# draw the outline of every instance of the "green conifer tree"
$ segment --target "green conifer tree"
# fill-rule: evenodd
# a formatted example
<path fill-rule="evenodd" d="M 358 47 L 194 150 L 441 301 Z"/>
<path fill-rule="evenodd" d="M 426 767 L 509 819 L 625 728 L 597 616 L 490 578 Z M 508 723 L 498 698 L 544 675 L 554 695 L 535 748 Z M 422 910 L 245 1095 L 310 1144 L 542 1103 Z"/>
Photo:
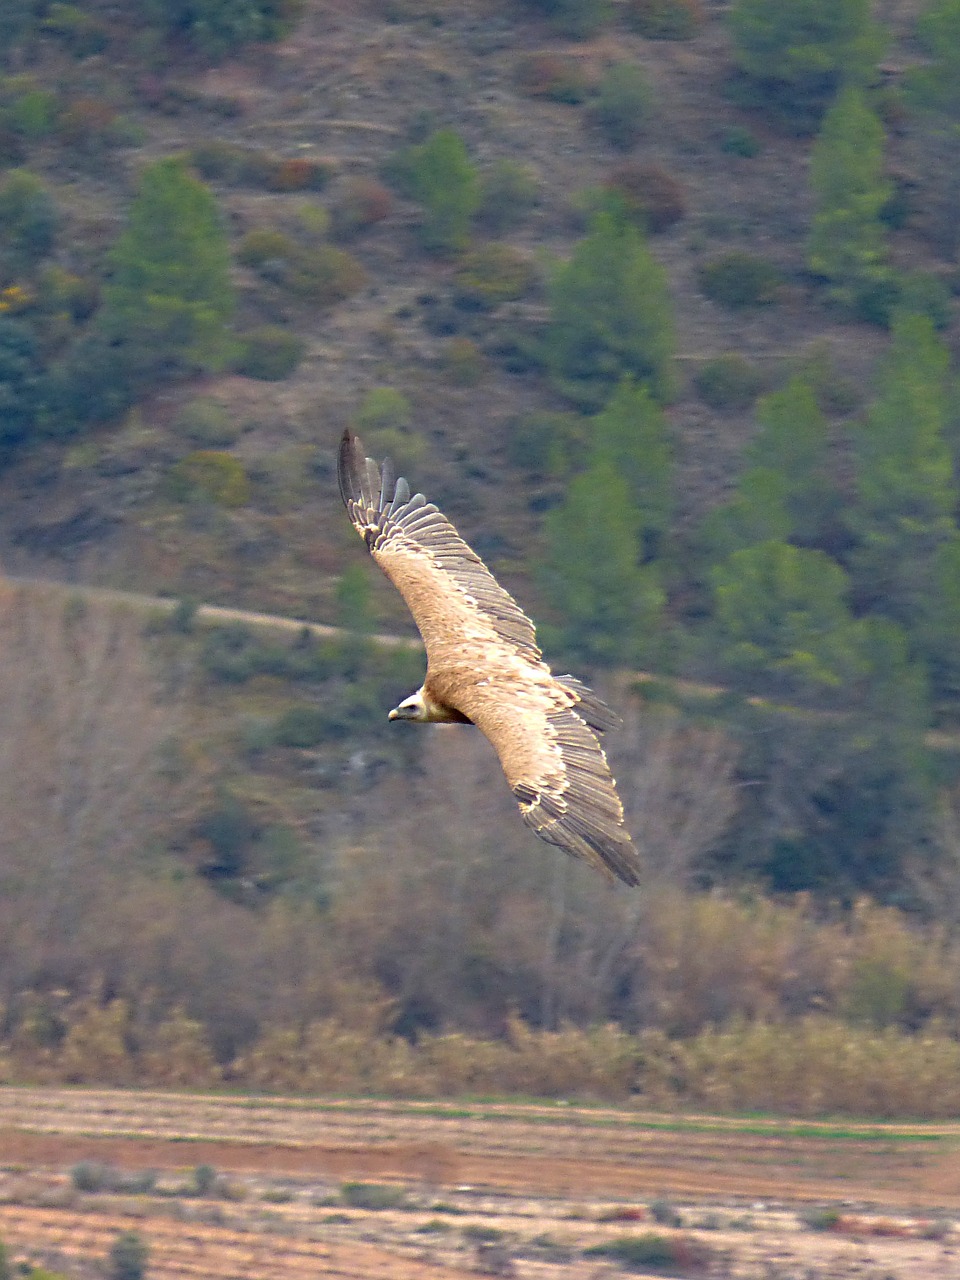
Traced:
<path fill-rule="evenodd" d="M 960 534 L 954 534 L 945 538 L 934 554 L 931 570 L 928 606 L 919 622 L 919 648 L 927 663 L 934 695 L 943 700 L 955 700 L 960 698 Z"/>
<path fill-rule="evenodd" d="M 792 533 L 792 523 L 788 507 L 788 481 L 782 472 L 774 468 L 757 466 L 752 468 L 741 477 L 734 495 L 730 500 L 709 512 L 703 522 L 697 540 L 705 564 L 715 564 L 725 560 L 735 552 L 769 541 L 786 542 Z"/>
<path fill-rule="evenodd" d="M 548 596 L 564 619 L 563 629 L 556 638 L 564 650 L 584 661 L 604 664 L 646 661 L 655 652 L 664 599 L 654 567 L 640 565 L 642 515 L 632 500 L 628 482 L 611 457 L 599 453 L 588 468 L 571 482 L 565 500 L 545 517 L 546 555 L 541 577 Z"/>
<path fill-rule="evenodd" d="M 955 536 L 954 513 L 957 501 L 950 454 L 944 435 L 948 357 L 928 317 L 902 314 L 894 324 L 893 341 L 880 377 L 880 394 L 855 434 L 857 492 L 846 521 L 857 542 L 850 560 L 857 595 L 862 603 L 912 629 L 934 606 L 933 565 L 942 547 Z"/>
<path fill-rule="evenodd" d="M 644 559 L 651 559 L 659 553 L 668 530 L 674 506 L 673 479 L 673 453 L 667 434 L 665 417 L 646 386 L 638 385 L 632 377 L 626 377 L 618 385 L 605 408 L 592 419 L 591 456 L 609 458 L 627 483 L 629 493 L 640 514 L 640 535 Z"/>
<path fill-rule="evenodd" d="M 230 258 L 228 238 L 211 192 L 177 159 L 163 159 L 146 167 L 125 228 L 111 254 L 111 277 L 105 289 L 100 327 L 112 341 L 134 349 L 144 368 L 155 371 L 167 364 L 196 369 L 216 370 L 225 364 L 232 350 L 227 325 L 233 314 L 234 298 L 229 276 Z"/>
<path fill-rule="evenodd" d="M 672 389 L 673 319 L 664 270 L 654 258 L 637 228 L 606 212 L 597 216 L 588 235 L 580 242 L 571 258 L 556 271 L 550 287 L 551 315 L 544 343 L 545 364 L 557 389 L 584 408 L 596 410 L 605 403 L 624 374 L 633 376 L 659 400 L 665 399 Z"/>
<path fill-rule="evenodd" d="M 407 149 L 397 160 L 395 167 L 399 183 L 410 197 L 423 205 L 424 214 L 419 231 L 421 243 L 427 251 L 444 254 L 460 252 L 468 246 L 472 221 L 481 201 L 481 188 L 478 172 L 469 157 L 464 141 L 453 129 L 436 131 L 425 143 Z"/>
<path fill-rule="evenodd" d="M 856 627 L 847 605 L 848 579 L 842 567 L 823 552 L 794 547 L 782 541 L 769 541 L 738 551 L 712 570 L 714 635 L 718 643 L 718 657 L 731 674 L 774 687 L 798 698 L 839 694 L 858 670 L 860 661 Z"/>
<path fill-rule="evenodd" d="M 892 279 L 887 259 L 885 228 L 879 216 L 890 197 L 892 187 L 883 175 L 885 133 L 879 118 L 867 105 L 861 90 L 852 86 L 841 93 L 825 117 L 811 154 L 810 181 L 817 202 L 808 243 L 808 263 L 812 271 L 826 279 L 831 297 L 845 307 L 873 307 L 872 298 L 891 292 Z"/>
<path fill-rule="evenodd" d="M 782 389 L 762 398 L 757 404 L 758 431 L 745 456 L 747 467 L 731 499 L 707 514 L 697 540 L 708 565 L 726 559 L 735 551 L 766 541 L 792 541 L 811 546 L 831 534 L 838 518 L 839 498 L 830 470 L 827 449 L 827 426 L 808 381 L 797 375 Z"/>
<path fill-rule="evenodd" d="M 840 500 L 829 457 L 827 424 L 810 383 L 801 376 L 795 376 L 781 389 L 761 398 L 755 407 L 759 430 L 745 453 L 748 466 L 775 470 L 785 481 L 784 498 L 789 520 L 789 538 L 804 544 L 816 543 L 835 521 Z"/>
<path fill-rule="evenodd" d="M 925 204 L 934 211 L 941 251 L 949 258 L 955 258 L 960 247 L 960 0 L 935 0 L 917 22 L 917 36 L 927 55 L 923 63 L 911 69 L 905 77 L 908 101 L 921 115 L 921 127 L 914 132 L 913 143 L 923 169 Z"/>
<path fill-rule="evenodd" d="M 872 20 L 869 0 L 736 0 L 729 18 L 735 45 L 735 58 L 755 100 L 772 109 L 800 132 L 812 126 L 843 84 L 866 82 L 884 46 L 880 30 Z"/>

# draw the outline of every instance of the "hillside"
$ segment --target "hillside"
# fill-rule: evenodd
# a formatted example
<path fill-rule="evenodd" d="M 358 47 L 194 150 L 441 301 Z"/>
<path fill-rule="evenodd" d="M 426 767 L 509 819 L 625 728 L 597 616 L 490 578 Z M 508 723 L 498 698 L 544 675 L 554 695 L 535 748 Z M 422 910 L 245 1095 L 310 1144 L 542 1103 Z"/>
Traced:
<path fill-rule="evenodd" d="M 181 1084 L 277 1067 L 300 1087 L 307 1031 L 332 1019 L 355 1047 L 454 1026 L 489 1035 L 605 1022 L 682 1039 L 735 1020 L 749 1054 L 767 1024 L 796 1018 L 829 1060 L 849 1026 L 866 1054 L 876 1027 L 910 1034 L 935 1022 L 951 1053 L 960 1023 L 956 936 L 960 912 L 960 528 L 955 203 L 951 203 L 951 57 L 918 22 L 917 4 L 883 4 L 830 73 L 791 84 L 744 69 L 750 34 L 789 9 L 670 0 L 363 0 L 231 0 L 148 6 L 92 1 L 28 6 L 5 18 L 0 103 L 0 565 L 18 581 L 1 584 L 0 983 L 11 1062 L 29 1078 L 84 1080 L 101 1033 L 116 1049 L 117 1080 L 142 1072 L 166 1035 L 186 1059 Z M 348 424 L 439 504 L 538 622 L 547 656 L 592 680 L 625 717 L 608 750 L 650 883 L 631 898 L 537 842 L 523 827 L 489 746 L 469 729 L 419 733 L 383 720 L 423 671 L 411 622 L 350 529 L 335 486 L 335 446 Z M 668 39 L 641 34 L 652 16 L 686 23 Z M 573 1033 L 571 1056 L 621 1052 Z M 867 23 L 859 0 L 840 0 L 819 14 L 841 13 Z M 108 589 L 67 597 L 43 580 Z M 251 610 L 253 621 L 197 608 Z"/>
<path fill-rule="evenodd" d="M 625 158 L 591 124 L 585 108 L 523 93 L 518 82 L 524 60 L 537 55 L 568 61 L 592 82 L 612 63 L 629 60 L 644 68 L 657 104 L 629 159 L 662 167 L 681 184 L 684 217 L 650 243 L 668 272 L 683 379 L 668 413 L 677 448 L 677 519 L 682 529 L 722 496 L 737 473 L 742 445 L 752 432 L 748 412 L 714 412 L 695 394 L 690 376 L 708 358 L 734 350 L 755 361 L 768 388 L 812 353 L 829 360 L 838 381 L 851 381 L 862 395 L 886 334 L 871 325 L 838 322 L 804 277 L 804 240 L 812 210 L 807 181 L 808 140 L 786 137 L 727 101 L 731 46 L 722 11 L 712 11 L 692 40 L 645 40 L 616 22 L 586 42 L 563 39 L 517 4 L 480 3 L 343 6 L 312 2 L 289 37 L 208 66 L 180 49 L 156 72 L 133 57 L 134 33 L 124 29 L 103 53 L 78 59 L 54 39 L 39 40 L 21 73 L 64 94 L 108 102 L 124 121 L 120 140 L 71 148 L 58 140 L 29 147 L 29 165 L 49 186 L 65 221 L 62 258 L 94 262 L 119 232 L 139 170 L 147 160 L 217 141 L 332 162 L 335 178 L 323 196 L 250 192 L 212 183 L 235 244 L 251 229 L 293 221 L 306 201 L 334 208 L 351 179 L 376 178 L 386 159 L 410 138 L 438 125 L 456 128 L 481 171 L 503 158 L 521 163 L 536 177 L 538 204 L 506 237 L 546 272 L 552 260 L 567 258 L 584 229 L 583 192 L 602 183 Z M 3 477 L 2 557 L 11 569 L 85 578 L 330 618 L 329 584 L 349 543 L 332 485 L 333 444 L 372 387 L 392 386 L 412 405 L 413 481 L 440 500 L 532 608 L 536 598 L 528 570 L 540 523 L 528 504 L 530 480 L 508 462 L 507 447 L 515 422 L 532 411 L 566 409 L 537 369 L 509 373 L 495 356 L 484 355 L 475 385 L 458 386 L 443 358 L 459 335 L 494 350 L 505 325 L 533 326 L 546 312 L 537 291 L 489 316 L 454 306 L 453 263 L 420 252 L 413 234 L 418 208 L 398 198 L 390 214 L 348 246 L 366 271 L 367 285 L 330 309 L 296 304 L 240 267 L 234 269 L 244 320 L 289 324 L 308 344 L 301 366 L 279 385 L 229 375 L 167 385 L 130 419 L 63 446 L 40 448 L 8 469 Z M 254 483 L 251 503 L 208 530 L 157 494 L 160 482 L 188 444 L 172 427 L 179 410 L 199 394 L 225 406 L 241 432 L 233 448 Z M 733 248 L 761 249 L 789 280 L 776 307 L 736 311 L 711 303 L 697 287 L 696 269 L 705 258 Z M 909 226 L 896 235 L 897 256 L 929 265 L 930 248 Z M 731 154 L 722 141 L 736 127 L 749 129 L 760 149 L 749 158 Z M 377 600 L 398 622 L 401 616 L 384 592 Z"/>

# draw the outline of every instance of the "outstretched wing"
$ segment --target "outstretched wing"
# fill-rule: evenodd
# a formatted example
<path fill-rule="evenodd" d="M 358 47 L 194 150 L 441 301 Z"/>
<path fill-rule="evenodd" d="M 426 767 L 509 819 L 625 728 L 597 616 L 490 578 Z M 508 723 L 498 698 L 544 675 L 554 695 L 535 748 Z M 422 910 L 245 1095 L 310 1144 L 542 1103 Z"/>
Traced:
<path fill-rule="evenodd" d="M 421 633 L 431 666 L 453 661 L 468 641 L 498 641 L 534 663 L 540 659 L 533 625 L 507 591 L 503 589 L 442 513 L 420 493 L 412 495 L 403 477 L 394 482 L 389 462 L 379 468 L 373 459 L 366 457 L 360 439 L 347 429 L 342 439 L 337 466 L 341 493 L 351 519 L 378 564 L 402 594 Z"/>
<path fill-rule="evenodd" d="M 597 696 L 581 685 L 581 695 L 567 686 L 567 677 L 556 679 L 546 672 L 518 678 L 512 670 L 494 670 L 489 682 L 465 690 L 457 705 L 492 742 L 525 822 L 544 840 L 633 886 L 640 883 L 642 864 L 624 823 L 623 807 L 603 749 L 586 716 L 596 725 L 602 718 L 608 726 L 614 719 Z"/>
<path fill-rule="evenodd" d="M 596 733 L 618 722 L 599 697 L 572 676 L 554 677 L 540 656 L 532 623 L 437 508 L 420 494 L 412 495 L 404 479 L 393 480 L 388 463 L 381 468 L 365 454 L 360 440 L 348 430 L 341 441 L 338 470 L 341 492 L 351 518 L 374 558 L 404 597 L 422 635 L 428 655 L 427 687 L 433 695 L 474 722 L 493 744 L 526 823 L 544 840 L 632 885 L 640 883 L 641 863 L 624 824 L 622 804 Z"/>

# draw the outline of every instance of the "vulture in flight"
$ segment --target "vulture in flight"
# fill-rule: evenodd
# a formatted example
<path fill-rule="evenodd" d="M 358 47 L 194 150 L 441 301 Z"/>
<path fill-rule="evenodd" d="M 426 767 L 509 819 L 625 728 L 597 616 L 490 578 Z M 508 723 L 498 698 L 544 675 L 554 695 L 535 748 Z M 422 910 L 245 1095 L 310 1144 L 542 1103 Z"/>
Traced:
<path fill-rule="evenodd" d="M 598 696 L 572 676 L 553 676 L 536 643 L 534 626 L 436 506 L 394 476 L 389 461 L 380 466 L 366 456 L 360 439 L 347 429 L 340 444 L 338 471 L 341 493 L 351 520 L 376 562 L 402 595 L 424 640 L 428 667 L 422 687 L 389 712 L 389 720 L 474 723 L 492 743 L 525 822 L 543 839 L 632 886 L 640 883 L 641 862 L 624 824 L 623 808 L 597 735 L 620 722 Z"/>

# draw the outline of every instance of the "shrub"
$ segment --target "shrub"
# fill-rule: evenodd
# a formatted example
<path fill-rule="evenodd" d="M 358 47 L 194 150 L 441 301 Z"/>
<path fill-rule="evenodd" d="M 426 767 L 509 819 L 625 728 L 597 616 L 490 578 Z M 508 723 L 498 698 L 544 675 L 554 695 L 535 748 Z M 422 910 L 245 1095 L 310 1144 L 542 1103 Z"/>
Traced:
<path fill-rule="evenodd" d="M 950 325 L 952 317 L 951 292 L 944 280 L 933 272 L 915 271 L 904 276 L 900 281 L 897 305 L 900 310 L 928 316 L 938 331 L 944 330 Z"/>
<path fill-rule="evenodd" d="M 334 172 L 332 161 L 302 157 L 281 157 L 264 150 L 214 139 L 197 145 L 188 154 L 189 161 L 206 181 L 218 180 L 234 186 L 249 186 L 279 193 L 299 191 L 321 191 L 327 186 Z"/>
<path fill-rule="evenodd" d="M 649 1209 L 651 1216 L 655 1222 L 662 1226 L 678 1227 L 682 1225 L 681 1216 L 672 1202 L 664 1198 L 658 1198 L 650 1202 Z"/>
<path fill-rule="evenodd" d="M 210 448 L 223 447 L 234 443 L 239 433 L 239 427 L 234 412 L 225 405 L 209 397 L 199 396 L 180 409 L 173 423 L 175 432 L 202 447 Z"/>
<path fill-rule="evenodd" d="M 685 40 L 692 37 L 704 20 L 703 8 L 700 0 L 628 0 L 626 15 L 628 24 L 641 35 L 650 39 Z"/>
<path fill-rule="evenodd" d="M 412 418 L 412 407 L 407 397 L 392 387 L 378 387 L 369 390 L 354 417 L 355 424 L 361 430 L 376 430 L 404 428 L 410 425 Z"/>
<path fill-rule="evenodd" d="M 274 325 L 263 325 L 241 335 L 239 354 L 234 364 L 235 371 L 245 376 L 261 380 L 278 381 L 287 378 L 296 368 L 302 359 L 306 348 L 304 340 L 286 328 Z"/>
<path fill-rule="evenodd" d="M 38 177 L 26 170 L 20 169 L 9 173 L 0 186 L 0 250 L 11 256 L 14 264 L 31 264 L 49 254 L 54 246 L 59 217 L 55 203 Z"/>
<path fill-rule="evenodd" d="M 606 1258 L 618 1263 L 626 1269 L 636 1271 L 653 1271 L 659 1274 L 677 1276 L 707 1275 L 711 1268 L 712 1250 L 692 1238 L 683 1236 L 667 1236 L 651 1231 L 640 1235 L 616 1237 L 584 1249 L 584 1256 Z"/>
<path fill-rule="evenodd" d="M 649 232 L 656 233 L 664 231 L 683 218 L 686 212 L 686 193 L 683 184 L 673 175 L 659 165 L 638 163 L 627 161 L 616 167 L 605 181 L 605 188 L 620 200 L 627 215 Z"/>
<path fill-rule="evenodd" d="M 97 154 L 106 147 L 114 144 L 118 138 L 117 127 L 118 114 L 115 107 L 106 100 L 90 96 L 83 96 L 70 103 L 59 115 L 57 124 L 59 135 L 65 144 L 87 154 Z"/>
<path fill-rule="evenodd" d="M 388 171 L 406 195 L 420 203 L 425 211 L 419 232 L 422 246 L 430 252 L 446 253 L 464 250 L 468 241 L 471 223 L 479 204 L 480 194 L 478 175 L 461 137 L 450 128 L 434 132 L 424 143 L 407 148 L 389 162 Z"/>
<path fill-rule="evenodd" d="M 480 176 L 480 201 L 477 214 L 478 220 L 491 234 L 499 234 L 519 224 L 539 200 L 539 187 L 533 171 L 528 167 L 507 159 L 500 159 Z"/>
<path fill-rule="evenodd" d="M 6 120 L 16 133 L 24 138 L 35 141 L 49 137 L 54 133 L 60 111 L 60 101 L 57 95 L 51 91 L 38 88 L 30 88 L 13 99 L 5 113 Z"/>
<path fill-rule="evenodd" d="M 731 308 L 768 305 L 776 301 L 778 292 L 783 283 L 783 276 L 779 269 L 767 259 L 744 251 L 731 251 L 715 258 L 701 266 L 698 273 L 699 284 L 705 295 L 713 301 Z"/>
<path fill-rule="evenodd" d="M 38 281 L 37 304 L 41 311 L 48 315 L 66 312 L 72 320 L 79 321 L 88 319 L 99 305 L 100 297 L 99 280 L 90 276 L 79 276 L 53 263 L 43 267 Z"/>
<path fill-rule="evenodd" d="M 341 239 L 351 239 L 389 216 L 392 210 L 393 199 L 388 189 L 379 181 L 369 178 L 354 178 L 347 181 L 338 199 L 333 205 L 331 211 L 333 235 Z"/>
<path fill-rule="evenodd" d="M 279 40 L 293 27 L 303 7 L 302 0 L 147 0 L 143 7 L 149 22 L 170 36 L 185 36 L 202 53 L 211 58 L 220 58 L 239 46 L 252 42 Z"/>
<path fill-rule="evenodd" d="M 612 65 L 601 79 L 595 98 L 590 107 L 590 117 L 610 144 L 619 150 L 628 150 L 640 139 L 652 113 L 653 96 L 643 69 L 636 64 L 624 62 Z"/>
<path fill-rule="evenodd" d="M 505 302 L 518 299 L 528 292 L 536 277 L 536 269 L 530 257 L 512 246 L 500 243 L 489 243 L 462 256 L 456 274 L 456 283 L 462 297 L 483 307 L 493 307 Z"/>
<path fill-rule="evenodd" d="M 293 239 L 285 233 L 273 228 L 255 228 L 244 236 L 237 247 L 236 256 L 239 263 L 250 268 L 259 269 L 269 262 L 284 262 L 296 256 L 299 247 Z"/>
<path fill-rule="evenodd" d="M 300 705 L 289 709 L 279 717 L 274 730 L 274 740 L 280 746 L 305 750 L 315 747 L 331 736 L 331 726 L 329 712 L 323 708 L 304 705 Z"/>
<path fill-rule="evenodd" d="M 109 31 L 107 26 L 75 4 L 53 3 L 49 7 L 40 27 L 46 32 L 58 37 L 75 57 L 82 58 L 101 52 L 109 44 Z"/>
<path fill-rule="evenodd" d="M 520 417 L 513 422 L 507 440 L 507 457 L 512 464 L 539 476 L 558 479 L 567 477 L 573 469 L 574 460 L 586 452 L 586 419 L 579 414 L 567 412 L 538 411 Z"/>
<path fill-rule="evenodd" d="M 149 1253 L 148 1245 L 137 1232 L 129 1231 L 117 1235 L 110 1251 L 107 1272 L 108 1280 L 144 1280 Z"/>
<path fill-rule="evenodd" d="M 342 1185 L 340 1193 L 342 1201 L 350 1207 L 374 1211 L 391 1210 L 407 1207 L 407 1196 L 403 1188 L 384 1184 L 357 1182 L 347 1182 Z"/>
<path fill-rule="evenodd" d="M 168 476 L 167 490 L 174 499 L 183 502 L 205 500 L 220 506 L 231 508 L 246 505 L 250 498 L 250 483 L 241 462 L 228 453 L 211 450 L 198 450 L 188 455 L 175 464 Z"/>
<path fill-rule="evenodd" d="M 590 81 L 585 71 L 576 60 L 551 53 L 535 53 L 522 57 L 517 65 L 516 76 L 518 87 L 522 93 L 532 97 L 540 97 L 563 104 L 575 105 L 585 101 L 590 89 Z"/>
<path fill-rule="evenodd" d="M 76 1163 L 70 1170 L 71 1182 L 75 1190 L 88 1193 L 95 1193 L 112 1189 L 115 1185 L 116 1171 L 109 1165 L 94 1160 L 86 1160 Z"/>
<path fill-rule="evenodd" d="M 544 14 L 557 34 L 570 38 L 579 39 L 585 38 L 596 33 L 611 16 L 611 0 L 526 0 L 529 6 Z"/>
<path fill-rule="evenodd" d="M 701 399 L 714 410 L 730 412 L 749 408 L 761 390 L 762 383 L 757 370 L 743 357 L 735 353 L 727 353 L 705 363 L 694 379 L 694 385 Z"/>
<path fill-rule="evenodd" d="M 359 290 L 366 282 L 366 273 L 360 263 L 348 252 L 330 245 L 321 245 L 308 249 L 302 249 L 289 261 L 287 269 L 283 272 L 280 282 L 290 293 L 315 306 L 325 307 L 346 299 Z"/>
<path fill-rule="evenodd" d="M 745 158 L 752 158 L 760 151 L 760 143 L 756 136 L 749 128 L 739 125 L 733 125 L 725 131 L 720 141 L 720 149 L 725 153 L 739 156 Z"/>
<path fill-rule="evenodd" d="M 194 1167 L 193 1174 L 193 1183 L 195 1194 L 202 1197 L 210 1196 L 216 1189 L 218 1178 L 216 1169 L 208 1163 L 202 1163 Z"/>
<path fill-rule="evenodd" d="M 263 153 L 254 149 L 217 139 L 213 139 L 196 145 L 188 154 L 189 162 L 206 181 L 222 181 L 232 185 L 243 185 L 255 176 L 257 184 L 263 182 L 268 168 L 263 160 Z"/>
<path fill-rule="evenodd" d="M 836 1230 L 841 1220 L 841 1213 L 836 1207 L 811 1207 L 805 1209 L 798 1215 L 801 1222 L 810 1229 L 823 1232 Z"/>
<path fill-rule="evenodd" d="M 329 162 L 300 158 L 277 158 L 267 168 L 264 184 L 268 190 L 278 193 L 300 191 L 321 191 L 327 186 L 333 171 L 332 166 Z"/>
<path fill-rule="evenodd" d="M 466 337 L 459 337 L 451 340 L 443 354 L 442 363 L 447 380 L 455 385 L 472 386 L 481 380 L 486 369 L 486 364 L 482 353 L 474 341 Z"/>
<path fill-rule="evenodd" d="M 309 246 L 300 243 L 285 233 L 272 228 L 258 228 L 248 233 L 238 246 L 237 255 L 240 263 L 258 271 L 264 278 L 297 297 L 318 306 L 329 306 L 348 297 L 365 284 L 366 274 L 357 260 L 344 250 L 325 244 Z"/>

